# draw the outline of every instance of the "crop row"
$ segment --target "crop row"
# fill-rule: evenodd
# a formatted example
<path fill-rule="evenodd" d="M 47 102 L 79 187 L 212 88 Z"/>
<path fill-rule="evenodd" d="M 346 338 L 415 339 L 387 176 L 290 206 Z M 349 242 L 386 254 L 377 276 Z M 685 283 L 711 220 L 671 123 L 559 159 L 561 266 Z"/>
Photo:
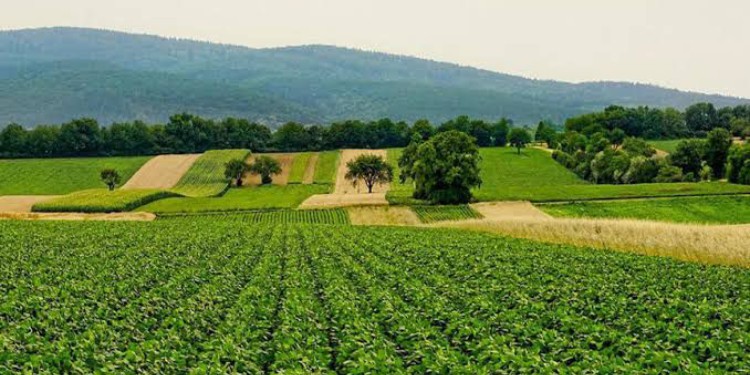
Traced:
<path fill-rule="evenodd" d="M 350 223 L 347 212 L 343 209 L 326 209 L 324 210 L 279 210 L 248 212 L 228 212 L 185 214 L 164 215 L 159 216 L 159 220 L 191 220 L 197 216 L 210 216 L 219 219 L 229 219 L 238 222 L 249 223 L 272 224 L 276 225 L 281 224 L 332 224 L 345 225 Z"/>
<path fill-rule="evenodd" d="M 750 271 L 736 268 L 702 266 L 665 259 L 548 245 L 450 230 L 370 227 L 245 224 L 241 214 L 139 223 L 106 223 L 0 222 L 0 372 L 229 373 L 552 373 L 564 367 L 568 372 L 649 373 L 746 372 L 750 367 Z"/>
<path fill-rule="evenodd" d="M 413 209 L 422 223 L 430 223 L 442 221 L 449 221 L 473 219 L 479 219 L 483 216 L 468 205 L 440 206 L 421 206 L 414 206 Z"/>
<path fill-rule="evenodd" d="M 110 191 L 106 189 L 92 189 L 69 194 L 61 197 L 35 204 L 33 207 L 33 212 L 73 212 L 96 213 L 121 212 L 130 211 L 141 206 L 164 198 L 176 196 L 176 194 L 166 191 L 154 189 L 130 190 L 120 190 Z"/>
<path fill-rule="evenodd" d="M 208 197 L 221 195 L 227 190 L 229 183 L 225 176 L 225 164 L 229 161 L 235 159 L 245 160 L 249 154 L 248 150 L 239 149 L 235 150 L 214 150 L 208 151 L 201 155 L 172 190 L 182 195 L 190 197 Z"/>

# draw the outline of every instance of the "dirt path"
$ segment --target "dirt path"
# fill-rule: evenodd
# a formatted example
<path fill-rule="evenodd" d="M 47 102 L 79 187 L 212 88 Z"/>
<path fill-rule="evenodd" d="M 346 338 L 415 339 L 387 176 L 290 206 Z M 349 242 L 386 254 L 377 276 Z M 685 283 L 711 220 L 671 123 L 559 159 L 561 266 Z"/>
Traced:
<path fill-rule="evenodd" d="M 351 161 L 362 155 L 377 155 L 387 159 L 387 150 L 368 150 L 347 149 L 342 150 L 340 162 L 336 177 L 335 194 L 358 194 L 367 193 L 367 187 L 361 182 L 355 187 L 353 186 L 351 181 L 347 180 L 345 176 L 348 170 L 346 164 Z M 373 189 L 373 193 L 383 193 L 387 192 L 389 188 L 389 184 L 382 185 L 376 185 Z"/>
<path fill-rule="evenodd" d="M 319 158 L 319 153 L 313 153 L 310 157 L 307 164 L 303 178 L 302 184 L 312 184 L 314 181 L 314 176 L 316 168 L 317 163 Z"/>
<path fill-rule="evenodd" d="M 60 197 L 61 196 L 0 196 L 0 213 L 26 213 L 31 212 L 32 207 L 34 204 Z"/>
<path fill-rule="evenodd" d="M 258 156 L 269 156 L 279 162 L 282 170 L 280 174 L 272 176 L 272 184 L 277 185 L 284 186 L 288 184 L 290 174 L 295 156 L 294 154 L 278 153 L 271 153 L 267 154 L 257 154 L 253 155 L 247 160 L 248 164 L 252 164 Z M 261 179 L 260 175 L 253 175 L 249 173 L 245 175 L 246 184 L 253 186 L 261 185 Z"/>
<path fill-rule="evenodd" d="M 75 213 L 0 213 L 0 220 L 24 220 L 47 221 L 53 220 L 64 221 L 152 221 L 157 217 L 153 214 L 144 212 L 127 212 L 125 213 L 93 214 Z"/>
<path fill-rule="evenodd" d="M 184 155 L 163 155 L 157 156 L 151 159 L 144 165 L 123 185 L 122 189 L 169 189 L 175 186 L 183 176 L 200 156 L 200 154 L 188 154 Z"/>

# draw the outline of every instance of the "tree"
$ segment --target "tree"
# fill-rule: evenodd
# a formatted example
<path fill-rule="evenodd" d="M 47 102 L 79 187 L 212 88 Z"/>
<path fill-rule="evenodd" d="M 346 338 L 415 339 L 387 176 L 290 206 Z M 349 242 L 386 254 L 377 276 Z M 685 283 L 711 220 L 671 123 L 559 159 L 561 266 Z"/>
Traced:
<path fill-rule="evenodd" d="M 718 128 L 710 131 L 706 140 L 705 159 L 708 165 L 712 168 L 714 178 L 722 178 L 725 173 L 725 166 L 729 152 L 729 150 L 732 145 L 732 137 L 728 130 L 722 128 Z"/>
<path fill-rule="evenodd" d="M 622 143 L 622 150 L 629 154 L 634 156 L 638 155 L 646 157 L 651 157 L 656 154 L 656 150 L 644 140 L 642 138 L 628 137 Z"/>
<path fill-rule="evenodd" d="M 626 134 L 623 130 L 619 128 L 616 128 L 611 131 L 610 132 L 608 138 L 615 149 L 622 145 L 626 138 Z"/>
<path fill-rule="evenodd" d="M 412 140 L 414 134 L 418 135 L 421 139 L 421 140 L 425 141 L 431 137 L 435 132 L 434 127 L 430 124 L 429 120 L 424 119 L 420 119 L 415 122 L 411 128 L 410 131 L 412 135 Z"/>
<path fill-rule="evenodd" d="M 683 176 L 682 171 L 678 167 L 671 165 L 665 163 L 661 165 L 657 176 L 654 181 L 658 183 L 668 183 L 679 182 L 683 180 Z"/>
<path fill-rule="evenodd" d="M 510 131 L 509 138 L 508 136 L 510 145 L 516 148 L 519 155 L 522 148 L 524 148 L 531 140 L 531 136 L 529 132 L 525 129 L 521 128 L 514 128 Z"/>
<path fill-rule="evenodd" d="M 310 142 L 309 134 L 308 133 L 303 125 L 291 122 L 280 127 L 273 135 L 273 144 L 279 149 L 283 151 L 299 151 L 306 150 Z"/>
<path fill-rule="evenodd" d="M 101 180 L 107 185 L 110 191 L 113 191 L 120 182 L 121 181 L 121 177 L 117 171 L 113 169 L 105 169 L 101 171 L 100 176 Z"/>
<path fill-rule="evenodd" d="M 705 146 L 705 141 L 701 140 L 686 140 L 679 143 L 675 151 L 668 156 L 669 162 L 680 169 L 683 174 L 691 174 L 694 176 L 699 176 L 702 167 L 702 163 Z"/>
<path fill-rule="evenodd" d="M 385 161 L 382 156 L 370 154 L 359 155 L 355 160 L 347 162 L 348 173 L 345 176 L 346 179 L 351 181 L 355 188 L 360 180 L 364 181 L 369 193 L 372 193 L 373 187 L 377 184 L 384 184 L 393 181 L 393 167 Z"/>
<path fill-rule="evenodd" d="M 685 117 L 686 125 L 689 131 L 696 135 L 701 136 L 715 127 L 719 125 L 719 121 L 718 114 L 713 104 L 709 103 L 697 103 L 686 108 L 685 113 Z"/>
<path fill-rule="evenodd" d="M 468 203 L 471 199 L 471 188 L 481 185 L 480 169 L 479 164 L 481 159 L 478 148 L 472 137 L 459 131 L 452 130 L 440 133 L 429 140 L 419 145 L 415 155 L 412 174 L 415 182 L 415 198 L 429 200 L 434 203 L 449 204 Z"/>
<path fill-rule="evenodd" d="M 750 184 L 750 144 L 747 144 L 743 146 L 734 145 L 730 150 L 727 163 L 728 166 L 726 176 L 729 182 L 733 183 Z"/>
<path fill-rule="evenodd" d="M 543 121 L 538 124 L 535 134 L 534 138 L 536 142 L 545 142 L 548 148 L 556 148 L 556 141 L 557 133 L 552 125 L 544 121 Z"/>
<path fill-rule="evenodd" d="M 279 162 L 275 159 L 265 155 L 256 158 L 254 163 L 250 166 L 249 170 L 252 174 L 261 176 L 261 180 L 262 184 L 270 184 L 272 181 L 272 176 L 281 173 L 281 167 Z"/>
<path fill-rule="evenodd" d="M 237 159 L 233 159 L 225 164 L 225 177 L 231 180 L 235 180 L 237 188 L 243 186 L 243 178 L 245 174 L 250 168 L 243 160 Z"/>
<path fill-rule="evenodd" d="M 502 118 L 491 126 L 491 131 L 492 143 L 494 146 L 505 147 L 508 141 L 508 134 L 510 129 L 510 125 L 512 125 L 512 121 L 506 118 Z"/>

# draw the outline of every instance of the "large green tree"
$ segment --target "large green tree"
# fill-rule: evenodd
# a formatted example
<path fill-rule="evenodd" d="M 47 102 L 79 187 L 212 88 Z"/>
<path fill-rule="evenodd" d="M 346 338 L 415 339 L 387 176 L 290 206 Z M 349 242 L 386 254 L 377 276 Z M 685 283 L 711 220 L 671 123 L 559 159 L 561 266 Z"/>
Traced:
<path fill-rule="evenodd" d="M 705 157 L 706 162 L 713 169 L 713 177 L 718 178 L 724 177 L 726 168 L 725 167 L 730 148 L 732 145 L 732 138 L 730 132 L 727 130 L 722 128 L 712 129 L 709 133 L 706 140 Z"/>
<path fill-rule="evenodd" d="M 245 161 L 238 159 L 234 159 L 225 163 L 225 176 L 227 179 L 234 180 L 237 187 L 241 187 L 243 184 L 243 178 L 245 174 L 249 171 L 250 167 Z"/>
<path fill-rule="evenodd" d="M 272 176 L 281 173 L 282 170 L 279 162 L 275 159 L 268 156 L 265 155 L 258 157 L 250 167 L 249 170 L 252 174 L 261 176 L 261 180 L 262 184 L 268 184 L 272 183 Z"/>
<path fill-rule="evenodd" d="M 412 172 L 415 183 L 415 198 L 428 200 L 434 203 L 443 204 L 456 204 L 469 202 L 472 198 L 471 189 L 481 185 L 480 168 L 481 159 L 478 148 L 473 138 L 465 133 L 458 131 L 453 130 L 442 132 L 417 147 Z"/>
<path fill-rule="evenodd" d="M 509 138 L 509 142 L 511 146 L 516 148 L 519 155 L 520 155 L 521 149 L 525 147 L 529 143 L 531 142 L 531 136 L 529 132 L 525 129 L 521 128 L 514 128 L 510 131 Z"/>

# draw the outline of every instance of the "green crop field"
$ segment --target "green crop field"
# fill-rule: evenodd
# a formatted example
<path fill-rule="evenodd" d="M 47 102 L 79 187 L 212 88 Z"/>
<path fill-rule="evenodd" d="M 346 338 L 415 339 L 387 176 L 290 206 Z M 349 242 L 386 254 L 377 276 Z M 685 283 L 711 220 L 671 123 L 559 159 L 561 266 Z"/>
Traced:
<path fill-rule="evenodd" d="M 101 170 L 111 168 L 119 171 L 123 184 L 151 157 L 99 157 L 95 158 L 26 159 L 0 160 L 0 195 L 53 195 L 66 194 L 80 190 L 104 187 L 100 179 Z"/>
<path fill-rule="evenodd" d="M 334 151 L 330 151 L 320 152 L 314 175 L 314 184 L 334 184 L 339 161 L 340 151 L 336 150 Z"/>
<path fill-rule="evenodd" d="M 242 211 L 264 209 L 296 208 L 306 199 L 315 194 L 323 194 L 328 193 L 329 187 L 325 185 L 308 185 L 295 184 L 284 186 L 277 186 L 273 185 L 253 187 L 235 188 L 230 189 L 222 197 L 174 198 L 163 199 L 142 207 L 138 211 L 161 213 L 185 213 L 231 211 Z"/>
<path fill-rule="evenodd" d="M 110 191 L 106 189 L 93 189 L 73 193 L 34 205 L 33 212 L 71 212 L 94 213 L 121 212 L 129 211 L 146 204 L 165 198 L 174 196 L 176 194 L 166 191 L 153 189 L 131 190 L 120 190 Z"/>
<path fill-rule="evenodd" d="M 658 150 L 664 151 L 668 153 L 672 153 L 676 151 L 678 144 L 687 139 L 677 139 L 673 140 L 651 140 L 647 142 Z"/>
<path fill-rule="evenodd" d="M 480 201 L 501 201 L 528 200 L 534 202 L 545 202 L 626 198 L 713 195 L 750 193 L 750 186 L 737 185 L 720 182 L 706 183 L 663 183 L 628 185 L 595 185 L 582 180 L 553 160 L 548 152 L 536 149 L 525 149 L 518 156 L 515 150 L 507 148 L 482 148 L 480 152 L 482 159 L 481 165 L 482 187 L 473 191 L 475 198 Z M 395 182 L 388 194 L 388 198 L 391 203 L 414 203 L 410 197 L 414 189 L 409 184 L 401 185 Z M 391 150 L 389 155 L 397 156 L 400 150 Z"/>
<path fill-rule="evenodd" d="M 541 209 L 552 216 L 561 217 L 621 218 L 627 218 L 688 223 L 725 224 L 743 224 L 750 223 L 750 196 L 709 196 L 702 197 L 660 198 L 656 199 L 591 202 L 539 205 Z"/>
<path fill-rule="evenodd" d="M 208 197 L 217 196 L 223 194 L 228 187 L 228 181 L 224 175 L 226 163 L 233 159 L 245 160 L 249 154 L 249 150 L 216 150 L 208 151 L 201 155 L 172 190 L 182 195 L 192 197 Z"/>
<path fill-rule="evenodd" d="M 191 220 L 197 215 L 210 215 L 218 219 L 230 219 L 235 221 L 247 223 L 277 224 L 316 224 L 345 225 L 350 223 L 346 210 L 342 209 L 302 210 L 279 210 L 248 212 L 204 214 L 177 214 L 160 216 L 158 220 Z"/>
<path fill-rule="evenodd" d="M 414 206 L 413 209 L 422 223 L 430 223 L 442 221 L 462 220 L 471 219 L 479 219 L 483 216 L 467 205 L 457 205 L 455 206 Z"/>
<path fill-rule="evenodd" d="M 288 183 L 291 184 L 299 184 L 303 182 L 304 175 L 309 161 L 313 154 L 313 153 L 305 152 L 307 153 L 301 153 L 295 154 L 294 161 L 293 160 L 291 171 L 290 171 Z"/>
<path fill-rule="evenodd" d="M 573 373 L 741 373 L 750 367 L 750 273 L 749 269 L 700 265 L 659 258 L 544 244 L 451 230 L 368 227 L 246 224 L 243 217 L 207 217 L 139 223 L 99 222 L 0 222 L 0 233 L 8 234 L 0 244 L 2 373 L 415 373 L 554 373 L 563 370 Z"/>

